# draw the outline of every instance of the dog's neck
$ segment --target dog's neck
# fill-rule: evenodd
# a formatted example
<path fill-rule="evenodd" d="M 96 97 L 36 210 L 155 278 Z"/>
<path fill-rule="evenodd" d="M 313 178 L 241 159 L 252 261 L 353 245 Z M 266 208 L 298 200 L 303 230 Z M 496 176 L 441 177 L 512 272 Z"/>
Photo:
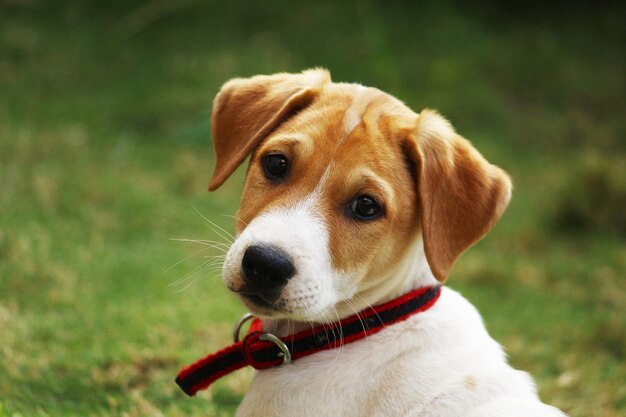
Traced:
<path fill-rule="evenodd" d="M 378 305 L 398 297 L 415 289 L 438 284 L 437 280 L 432 273 L 425 256 L 422 237 L 420 235 L 411 246 L 399 263 L 388 272 L 377 279 L 369 280 L 369 285 L 362 288 L 348 301 L 338 303 L 335 307 L 337 320 L 353 315 L 369 307 Z M 321 323 L 305 321 L 299 321 L 283 318 L 279 319 L 265 318 L 263 321 L 265 330 L 280 336 L 284 336 L 308 329 Z"/>

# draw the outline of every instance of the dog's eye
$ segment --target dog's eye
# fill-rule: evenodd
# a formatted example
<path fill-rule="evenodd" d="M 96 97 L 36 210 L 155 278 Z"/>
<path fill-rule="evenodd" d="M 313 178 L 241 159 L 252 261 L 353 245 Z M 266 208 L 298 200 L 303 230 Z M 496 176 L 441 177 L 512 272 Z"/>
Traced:
<path fill-rule="evenodd" d="M 262 161 L 263 168 L 265 173 L 268 178 L 273 179 L 278 179 L 284 177 L 287 171 L 288 167 L 288 162 L 285 156 L 280 154 L 271 154 L 264 157 Z"/>
<path fill-rule="evenodd" d="M 376 218 L 382 215 L 382 208 L 378 202 L 373 198 L 367 195 L 360 195 L 352 201 L 350 205 L 350 209 L 355 217 L 360 220 L 371 220 Z"/>

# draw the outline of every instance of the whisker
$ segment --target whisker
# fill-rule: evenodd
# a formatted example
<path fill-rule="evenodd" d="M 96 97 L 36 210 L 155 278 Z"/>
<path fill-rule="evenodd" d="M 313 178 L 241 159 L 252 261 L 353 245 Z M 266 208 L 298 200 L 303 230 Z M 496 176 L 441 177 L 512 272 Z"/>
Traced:
<path fill-rule="evenodd" d="M 202 255 L 202 262 L 184 275 L 167 285 L 171 287 L 184 285 L 185 286 L 174 291 L 178 293 L 187 289 L 197 281 L 201 276 L 206 275 L 213 277 L 219 277 L 216 273 L 222 270 L 227 254 L 230 249 L 230 245 L 235 239 L 233 235 L 223 228 L 203 215 L 195 205 L 191 204 L 194 210 L 197 214 L 204 222 L 219 238 L 219 240 L 180 238 L 170 238 L 170 240 L 182 242 L 187 242 L 202 245 L 202 249 L 196 251 L 185 257 L 168 268 L 163 272 L 165 274 L 177 266 L 191 258 L 200 254 L 212 248 L 219 253 L 215 255 Z M 223 239 L 225 242 L 219 241 Z"/>
<path fill-rule="evenodd" d="M 203 274 L 209 275 L 213 273 L 218 271 L 222 267 L 220 265 L 216 265 L 215 261 L 210 263 L 201 265 L 200 264 L 201 268 L 196 268 L 197 270 L 191 273 L 190 276 L 184 279 L 178 283 L 180 285 L 186 281 L 190 282 L 183 288 L 175 291 L 175 293 L 181 292 L 187 289 L 196 282 L 198 278 Z"/>
<path fill-rule="evenodd" d="M 206 217 L 197 209 L 195 205 L 192 204 L 192 206 L 199 216 L 206 222 L 214 227 L 213 231 L 221 237 L 230 242 L 233 242 L 236 238 L 233 236 L 227 231 L 220 226 L 210 220 Z M 217 228 L 218 230 L 214 229 Z M 221 231 L 222 233 L 219 232 Z M 226 236 L 223 235 L 225 234 Z"/>
<path fill-rule="evenodd" d="M 175 293 L 180 293 L 186 290 L 192 286 L 195 282 L 195 278 L 194 280 L 192 280 L 183 288 L 175 291 Z"/>
<path fill-rule="evenodd" d="M 200 240 L 184 238 L 171 238 L 169 239 L 173 241 L 188 242 L 195 243 L 220 250 L 224 252 L 228 251 L 229 247 L 227 244 L 213 241 L 204 240 Z"/>
<path fill-rule="evenodd" d="M 311 311 L 307 305 L 302 306 L 304 307 L 308 324 L 309 324 L 311 330 L 314 330 L 315 326 L 313 322 L 310 317 L 312 317 Z M 327 333 L 326 334 L 327 336 Z"/>
<path fill-rule="evenodd" d="M 382 324 L 383 320 L 382 319 L 374 307 L 361 296 L 358 294 L 354 294 L 354 298 L 358 298 L 363 301 L 366 306 L 366 308 L 370 309 L 374 312 L 376 316 Z"/>
<path fill-rule="evenodd" d="M 177 262 L 168 268 L 163 272 L 163 276 L 164 275 L 172 269 L 180 264 L 196 255 L 209 249 L 210 249 L 208 246 L 197 251 Z"/>
<path fill-rule="evenodd" d="M 215 262 L 215 264 L 211 265 L 212 266 L 205 271 L 205 272 L 210 273 L 216 272 L 220 272 L 223 268 L 223 263 L 219 262 Z"/>
<path fill-rule="evenodd" d="M 338 292 L 338 291 L 334 290 L 335 292 L 346 304 L 355 314 L 357 317 L 366 336 L 365 340 L 367 344 L 367 333 L 365 323 L 364 323 L 359 311 L 357 310 L 355 305 L 347 298 Z"/>
<path fill-rule="evenodd" d="M 233 218 L 233 219 L 241 221 L 247 227 L 249 224 L 239 217 L 234 215 L 224 214 L 221 216 L 228 217 Z"/>
<path fill-rule="evenodd" d="M 295 326 L 292 320 L 288 320 L 288 329 L 289 335 L 293 335 L 295 332 Z M 293 352 L 294 341 L 292 338 L 291 345 L 291 351 Z"/>
<path fill-rule="evenodd" d="M 203 262 L 192 270 L 186 274 L 186 275 L 174 282 L 169 284 L 168 286 L 173 286 L 178 285 L 184 282 L 190 278 L 193 274 L 205 267 L 208 267 L 212 265 L 215 260 L 209 260 Z"/>
<path fill-rule="evenodd" d="M 343 340 L 343 330 L 340 325 L 339 327 L 338 327 L 340 340 L 339 341 L 339 346 L 337 354 L 333 362 L 336 362 L 340 357 L 343 352 L 343 349 L 345 344 Z M 337 324 L 341 321 L 337 310 L 334 305 L 333 307 L 333 311 L 337 319 Z"/>

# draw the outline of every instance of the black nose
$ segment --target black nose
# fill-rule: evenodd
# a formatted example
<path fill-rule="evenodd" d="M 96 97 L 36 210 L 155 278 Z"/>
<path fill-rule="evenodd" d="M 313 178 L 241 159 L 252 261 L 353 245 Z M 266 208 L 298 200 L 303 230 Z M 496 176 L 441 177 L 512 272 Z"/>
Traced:
<path fill-rule="evenodd" d="M 268 245 L 254 245 L 247 248 L 242 259 L 242 266 L 244 282 L 247 290 L 251 291 L 268 292 L 275 291 L 285 286 L 287 282 L 296 272 L 295 268 L 289 256 L 279 249 Z"/>

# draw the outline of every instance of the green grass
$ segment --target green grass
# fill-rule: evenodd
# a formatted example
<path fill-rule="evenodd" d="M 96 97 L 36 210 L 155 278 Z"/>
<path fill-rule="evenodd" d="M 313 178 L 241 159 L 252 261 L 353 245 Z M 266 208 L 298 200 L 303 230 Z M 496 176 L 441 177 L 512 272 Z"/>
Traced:
<path fill-rule="evenodd" d="M 199 268 L 215 250 L 192 254 L 203 248 L 169 238 L 224 239 L 209 228 L 197 212 L 230 231 L 243 179 L 242 171 L 215 194 L 205 193 L 213 162 L 208 119 L 212 97 L 227 78 L 319 66 L 328 66 L 336 80 L 359 81 L 393 93 L 417 110 L 427 106 L 438 109 L 491 160 L 510 171 L 516 185 L 512 205 L 499 225 L 459 261 L 449 282 L 479 307 L 492 334 L 505 346 L 514 365 L 534 373 L 542 398 L 576 416 L 616 417 L 626 414 L 626 256 L 624 226 L 626 159 L 624 110 L 625 12 L 617 6 L 569 6 L 566 18 L 559 8 L 505 10 L 485 3 L 475 9 L 460 5 L 363 2 L 320 2 L 310 6 L 275 1 L 237 6 L 220 2 L 95 2 L 0 1 L 0 416 L 232 416 L 252 373 L 247 370 L 226 378 L 199 398 L 187 399 L 172 382 L 179 368 L 229 341 L 231 325 L 244 310 L 224 289 L 215 269 Z"/>

